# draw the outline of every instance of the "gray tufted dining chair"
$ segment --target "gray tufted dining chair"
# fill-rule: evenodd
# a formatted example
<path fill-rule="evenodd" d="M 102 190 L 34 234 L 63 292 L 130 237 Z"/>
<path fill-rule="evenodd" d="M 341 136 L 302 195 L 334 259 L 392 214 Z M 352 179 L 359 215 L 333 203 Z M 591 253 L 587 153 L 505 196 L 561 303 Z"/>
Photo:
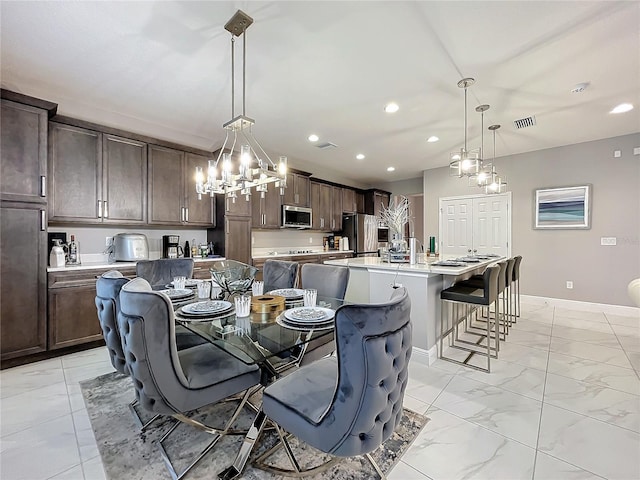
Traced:
<path fill-rule="evenodd" d="M 194 261 L 192 258 L 181 258 L 177 259 L 140 260 L 136 264 L 136 276 L 143 278 L 149 282 L 155 288 L 166 285 L 171 282 L 175 276 L 184 276 L 189 279 L 192 278 L 193 273 Z"/>
<path fill-rule="evenodd" d="M 345 305 L 336 310 L 335 327 L 337 357 L 328 357 L 301 368 L 278 380 L 263 391 L 263 411 L 276 425 L 281 442 L 256 459 L 256 466 L 272 473 L 299 476 L 314 474 L 325 470 L 344 457 L 363 455 L 370 461 L 381 478 L 386 478 L 370 454 L 390 437 L 401 420 L 403 398 L 408 379 L 408 367 L 412 346 L 411 303 L 405 288 L 394 290 L 391 301 L 385 304 Z M 294 435 L 311 446 L 335 457 L 330 462 L 305 470 L 299 467 L 282 430 Z M 264 462 L 282 444 L 295 471 L 287 471 Z"/>
<path fill-rule="evenodd" d="M 271 290 L 276 289 L 293 288 L 295 285 L 299 263 L 295 262 L 271 259 L 267 259 L 264 264 L 263 269 L 263 279 L 265 287 Z"/>
<path fill-rule="evenodd" d="M 119 297 L 122 287 L 131 280 L 125 277 L 118 270 L 112 270 L 101 275 L 96 282 L 96 293 L 95 302 L 99 321 L 112 365 L 116 371 L 129 376 L 130 374 L 126 363 L 117 322 L 117 316 L 120 310 L 120 301 Z M 176 342 L 178 350 L 207 343 L 204 339 L 181 326 L 176 328 Z M 149 421 L 143 422 L 135 408 L 137 404 L 136 399 L 129 404 L 129 408 L 136 424 L 143 432 L 159 415 L 153 416 Z"/>
<path fill-rule="evenodd" d="M 345 295 L 349 279 L 350 273 L 349 267 L 318 264 L 304 264 L 301 268 L 301 289 L 312 288 L 317 290 L 319 296 L 334 298 L 343 300 Z M 306 345 L 306 349 L 299 362 L 300 366 L 306 365 L 330 354 L 335 351 L 335 344 L 334 337 L 332 334 L 329 338 L 313 339 Z"/>
<path fill-rule="evenodd" d="M 148 411 L 159 414 L 172 416 L 179 421 L 160 438 L 158 445 L 165 464 L 173 479 L 180 479 L 194 467 L 216 444 L 224 435 L 238 433 L 229 429 L 247 402 L 252 390 L 260 381 L 260 371 L 258 365 L 248 365 L 210 343 L 178 351 L 175 338 L 175 320 L 171 303 L 165 295 L 154 291 L 146 280 L 137 278 L 123 286 L 120 296 L 120 312 L 118 322 L 126 363 L 131 375 L 139 404 Z M 209 444 L 182 473 L 177 473 L 165 449 L 163 443 L 181 422 L 186 423 L 213 435 L 213 439 Z M 244 391 L 240 404 L 222 428 L 214 428 L 189 417 L 187 413 L 204 406 L 220 402 Z"/>

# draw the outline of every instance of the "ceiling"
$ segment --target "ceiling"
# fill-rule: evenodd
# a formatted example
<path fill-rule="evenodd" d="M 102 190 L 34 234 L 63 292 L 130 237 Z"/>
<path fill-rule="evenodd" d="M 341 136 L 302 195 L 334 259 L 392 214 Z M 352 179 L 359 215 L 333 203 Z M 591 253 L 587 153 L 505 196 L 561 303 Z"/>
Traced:
<path fill-rule="evenodd" d="M 637 132 L 640 128 L 640 3 L 603 1 L 419 2 L 314 1 L 296 2 L 217 1 L 213 2 L 17 2 L 2 0 L 1 4 L 1 87 L 59 103 L 59 113 L 208 150 L 220 148 L 224 135 L 222 124 L 231 119 L 230 34 L 222 27 L 238 8 L 255 18 L 247 33 L 247 115 L 257 120 L 253 133 L 269 153 L 288 156 L 292 166 L 308 170 L 328 169 L 347 183 L 369 185 L 420 176 L 423 170 L 449 164 L 449 153 L 461 148 L 464 140 L 464 95 L 456 83 L 465 76 L 477 80 L 468 90 L 468 147 L 481 145 L 480 115 L 474 111 L 479 103 L 492 106 L 485 114 L 485 157 L 493 156 L 493 141 L 486 127 L 499 122 L 495 154 L 502 156 Z M 512 121 L 534 114 L 536 126 L 516 130 Z M 313 132 L 337 148 L 319 149 L 306 139 Z M 621 102 L 632 102 L 636 108 L 626 114 L 613 115 L 608 112 Z M 393 100 L 401 107 L 396 114 L 384 114 L 383 106 Z M 580 82 L 590 82 L 582 94 L 569 91 Z M 440 142 L 426 143 L 430 135 L 439 136 Z M 359 152 L 367 157 L 363 160 L 354 159 Z"/>

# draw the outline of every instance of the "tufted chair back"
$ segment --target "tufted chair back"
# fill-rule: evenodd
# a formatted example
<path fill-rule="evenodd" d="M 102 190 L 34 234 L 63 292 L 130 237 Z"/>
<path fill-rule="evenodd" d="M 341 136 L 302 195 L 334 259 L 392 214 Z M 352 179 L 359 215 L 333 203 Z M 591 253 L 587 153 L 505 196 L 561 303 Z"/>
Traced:
<path fill-rule="evenodd" d="M 120 304 L 119 295 L 122 287 L 130 280 L 122 276 L 121 272 L 113 270 L 105 273 L 98 278 L 96 282 L 96 293 L 95 302 L 99 321 L 113 367 L 119 372 L 125 374 L 129 374 L 122 347 L 117 321 L 117 316 L 120 309 Z"/>
<path fill-rule="evenodd" d="M 148 260 L 138 261 L 136 265 L 136 276 L 145 279 L 151 285 L 155 287 L 163 286 L 173 281 L 174 276 L 184 276 L 187 278 L 192 278 L 193 272 L 194 262 L 192 258 L 182 258 L 178 259 L 168 259 Z"/>
<path fill-rule="evenodd" d="M 294 288 L 298 269 L 298 263 L 294 262 L 271 259 L 267 259 L 264 264 L 263 271 L 263 280 L 266 288 L 274 289 Z"/>
<path fill-rule="evenodd" d="M 349 278 L 349 267 L 315 264 L 303 264 L 301 268 L 301 288 L 312 288 L 318 290 L 318 295 L 327 297 L 344 299 L 345 294 Z"/>
<path fill-rule="evenodd" d="M 395 291 L 390 302 L 384 304 L 344 305 L 337 310 L 335 320 L 335 331 L 338 365 L 338 380 L 331 404 L 320 420 L 318 436 L 321 450 L 336 456 L 344 457 L 365 454 L 375 449 L 391 436 L 401 419 L 403 398 L 408 378 L 408 365 L 412 348 L 412 325 L 410 319 L 411 304 L 406 289 L 400 288 Z"/>
<path fill-rule="evenodd" d="M 158 292 L 154 292 L 148 282 L 141 278 L 136 278 L 123 286 L 120 296 L 120 311 L 118 322 L 124 354 L 136 392 L 136 398 L 144 408 L 155 413 L 166 414 L 188 411 L 183 404 L 184 398 L 183 392 L 188 383 L 179 361 L 176 344 L 173 308 L 168 297 Z"/>

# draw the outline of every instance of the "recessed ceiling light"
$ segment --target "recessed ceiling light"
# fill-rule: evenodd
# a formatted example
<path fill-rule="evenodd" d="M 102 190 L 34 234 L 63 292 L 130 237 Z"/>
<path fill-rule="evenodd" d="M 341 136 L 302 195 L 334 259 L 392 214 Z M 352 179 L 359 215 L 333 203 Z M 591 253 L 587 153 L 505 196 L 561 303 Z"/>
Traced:
<path fill-rule="evenodd" d="M 387 168 L 388 173 L 389 172 L 391 172 L 395 171 L 395 167 L 390 166 L 390 167 Z"/>
<path fill-rule="evenodd" d="M 309 134 L 308 140 L 311 142 L 317 142 L 319 139 L 318 135 L 312 134 L 310 136 Z"/>
<path fill-rule="evenodd" d="M 430 136 L 427 140 L 427 142 L 431 143 L 439 141 L 439 137 L 435 136 Z"/>
<path fill-rule="evenodd" d="M 365 157 L 365 155 L 360 153 L 356 155 L 356 159 L 361 160 L 363 160 Z"/>
<path fill-rule="evenodd" d="M 387 104 L 384 109 L 385 112 L 388 113 L 394 113 L 398 111 L 399 109 L 399 105 L 396 103 L 392 102 L 392 103 Z"/>
<path fill-rule="evenodd" d="M 614 114 L 627 112 L 633 109 L 634 108 L 632 104 L 628 103 L 623 103 L 618 105 L 609 112 L 610 113 L 614 113 Z"/>

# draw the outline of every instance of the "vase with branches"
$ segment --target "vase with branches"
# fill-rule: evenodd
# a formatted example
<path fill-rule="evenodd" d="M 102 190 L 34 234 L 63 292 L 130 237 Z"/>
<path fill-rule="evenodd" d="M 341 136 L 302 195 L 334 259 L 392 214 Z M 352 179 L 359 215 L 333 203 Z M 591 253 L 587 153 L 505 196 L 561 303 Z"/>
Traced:
<path fill-rule="evenodd" d="M 380 217 L 381 221 L 385 223 L 389 229 L 390 239 L 389 251 L 394 252 L 407 252 L 407 244 L 403 237 L 405 226 L 409 221 L 409 202 L 407 197 L 401 196 L 399 201 L 394 204 L 390 204 L 388 208 L 382 205 Z"/>

